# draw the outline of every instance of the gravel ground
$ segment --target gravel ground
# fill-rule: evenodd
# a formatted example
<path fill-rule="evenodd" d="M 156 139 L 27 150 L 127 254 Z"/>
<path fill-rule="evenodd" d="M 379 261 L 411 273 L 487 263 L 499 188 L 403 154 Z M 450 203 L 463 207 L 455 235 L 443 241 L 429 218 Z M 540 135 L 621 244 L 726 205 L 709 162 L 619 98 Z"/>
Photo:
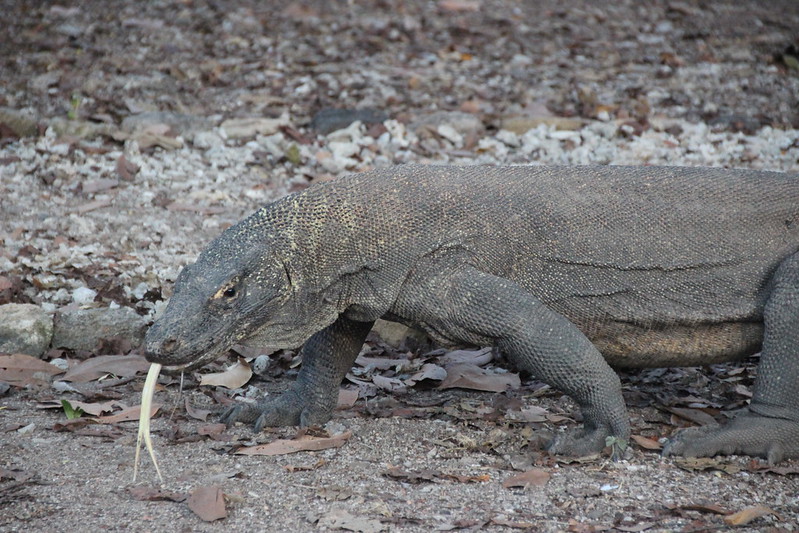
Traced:
<path fill-rule="evenodd" d="M 7 35 L 0 47 L 0 302 L 36 303 L 50 312 L 85 301 L 88 287 L 96 307 L 129 306 L 148 318 L 162 306 L 178 271 L 215 235 L 265 202 L 343 173 L 396 164 L 605 164 L 718 166 L 799 172 L 799 5 L 794 1 L 621 1 L 604 8 L 582 0 L 538 1 L 472 0 L 348 2 L 134 1 L 48 3 L 0 0 Z M 232 444 L 210 438 L 183 443 L 174 434 L 195 435 L 201 425 L 184 418 L 154 420 L 156 443 L 168 490 L 185 493 L 198 487 L 219 486 L 227 497 L 229 515 L 220 522 L 204 523 L 183 503 L 138 500 L 128 489 L 157 484 L 148 467 L 141 482 L 130 483 L 136 423 L 123 423 L 97 435 L 55 430 L 64 415 L 36 408 L 42 401 L 66 397 L 49 388 L 28 388 L 1 396 L 0 530 L 309 531 L 342 528 L 356 531 L 505 530 L 511 528 L 546 531 L 701 531 L 726 527 L 713 505 L 731 513 L 762 504 L 773 511 L 739 530 L 798 531 L 797 462 L 787 462 L 783 471 L 766 471 L 745 458 L 734 458 L 699 471 L 636 447 L 627 460 L 561 464 L 542 454 L 526 425 L 466 415 L 496 402 L 494 395 L 471 392 L 412 391 L 406 395 L 377 397 L 401 406 L 376 413 L 362 407 L 335 418 L 333 428 L 354 433 L 343 448 L 275 457 L 229 455 Z M 670 418 L 653 407 L 708 382 L 730 398 L 735 369 L 723 374 L 691 369 L 668 381 L 654 371 L 628 375 L 626 393 L 636 434 L 661 435 Z M 362 122 L 325 134 L 324 108 L 371 109 Z M 552 475 L 543 487 L 503 488 L 502 481 L 533 464 Z M 570 415 L 571 402 L 553 393 L 521 401 Z M 138 386 L 130 382 L 114 389 L 123 404 L 137 405 Z M 420 400 L 453 409 L 442 413 L 419 412 Z M 239 443 L 255 439 L 245 427 L 233 429 Z M 294 433 L 276 429 L 258 438 L 259 442 Z M 525 380 L 522 392 L 532 392 L 536 385 Z"/>

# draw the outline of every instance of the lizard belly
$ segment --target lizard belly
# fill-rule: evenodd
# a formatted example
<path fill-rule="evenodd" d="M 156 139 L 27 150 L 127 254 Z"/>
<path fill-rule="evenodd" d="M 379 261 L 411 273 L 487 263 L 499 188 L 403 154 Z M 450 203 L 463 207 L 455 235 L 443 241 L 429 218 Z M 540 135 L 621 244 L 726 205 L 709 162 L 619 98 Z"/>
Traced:
<path fill-rule="evenodd" d="M 700 324 L 643 325 L 617 322 L 590 325 L 581 328 L 612 366 L 623 368 L 637 368 L 683 366 L 697 366 L 739 360 L 760 351 L 763 338 L 763 324 L 759 322 L 731 322 Z"/>

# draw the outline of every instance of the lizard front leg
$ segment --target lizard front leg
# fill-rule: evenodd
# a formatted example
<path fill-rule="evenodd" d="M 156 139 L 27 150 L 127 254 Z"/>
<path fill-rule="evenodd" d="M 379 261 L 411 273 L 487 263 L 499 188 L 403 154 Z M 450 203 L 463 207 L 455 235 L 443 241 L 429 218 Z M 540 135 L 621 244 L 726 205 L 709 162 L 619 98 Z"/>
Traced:
<path fill-rule="evenodd" d="M 583 428 L 567 433 L 551 443 L 549 448 L 552 453 L 580 456 L 601 451 L 606 445 L 606 437 L 613 436 L 624 442 L 630 437 L 629 421 L 621 392 L 620 380 L 593 344 L 568 319 L 553 311 L 516 283 L 469 267 L 462 267 L 453 272 L 438 272 L 406 284 L 410 287 L 396 306 L 397 314 L 422 325 L 435 337 L 453 342 L 477 345 L 495 345 L 504 352 L 515 365 L 571 396 L 580 405 L 584 420 Z M 419 291 L 419 283 L 425 284 Z"/>
<path fill-rule="evenodd" d="M 373 322 L 359 322 L 340 316 L 334 323 L 312 336 L 302 348 L 302 366 L 296 380 L 288 390 L 275 399 L 264 399 L 254 405 L 241 403 L 230 408 L 222 415 L 221 420 L 229 426 L 237 421 L 248 423 L 254 422 L 255 430 L 259 431 L 267 426 L 287 426 L 298 425 L 303 427 L 322 424 L 329 420 L 337 403 L 339 386 L 346 373 L 350 370 L 362 347 L 366 337 L 373 326 Z"/>

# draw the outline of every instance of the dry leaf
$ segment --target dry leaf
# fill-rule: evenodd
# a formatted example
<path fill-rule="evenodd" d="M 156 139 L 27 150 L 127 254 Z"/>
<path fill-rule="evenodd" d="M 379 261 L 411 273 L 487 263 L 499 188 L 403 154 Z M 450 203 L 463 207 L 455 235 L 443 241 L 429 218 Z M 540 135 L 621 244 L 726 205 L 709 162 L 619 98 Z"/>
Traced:
<path fill-rule="evenodd" d="M 394 369 L 398 367 L 404 367 L 408 365 L 410 361 L 407 359 L 393 359 L 378 357 L 367 357 L 359 355 L 354 362 L 358 365 L 365 368 L 371 368 L 379 370 L 383 370 Z"/>
<path fill-rule="evenodd" d="M 674 407 L 667 407 L 666 410 L 680 417 L 700 425 L 713 425 L 717 424 L 716 419 L 704 411 L 698 409 L 694 409 Z"/>
<path fill-rule="evenodd" d="M 204 374 L 201 379 L 200 385 L 219 386 L 225 387 L 229 389 L 236 389 L 241 387 L 249 381 L 253 374 L 250 365 L 243 358 L 239 357 L 238 362 L 222 372 L 218 373 L 214 373 Z"/>
<path fill-rule="evenodd" d="M 406 380 L 407 386 L 412 386 L 422 381 L 427 379 L 435 381 L 443 381 L 448 375 L 446 370 L 440 366 L 430 363 L 428 363 L 423 365 L 419 371 Z"/>
<path fill-rule="evenodd" d="M 631 439 L 639 446 L 645 449 L 650 450 L 659 450 L 663 447 L 661 443 L 656 440 L 646 437 L 639 435 L 631 435 Z"/>
<path fill-rule="evenodd" d="M 69 400 L 70 405 L 76 409 L 80 409 L 85 413 L 90 415 L 97 416 L 107 412 L 112 412 L 117 403 L 116 401 L 110 401 L 98 403 L 93 403 Z"/>
<path fill-rule="evenodd" d="M 467 363 L 478 366 L 482 366 L 492 361 L 493 359 L 493 352 L 492 348 L 484 348 L 477 350 L 458 350 L 450 351 L 442 355 L 438 359 L 440 364 L 445 366 L 454 364 Z"/>
<path fill-rule="evenodd" d="M 113 424 L 126 421 L 139 420 L 141 411 L 141 405 L 138 406 L 128 407 L 112 415 L 97 417 L 97 421 L 104 424 Z M 161 406 L 160 404 L 153 403 L 151 407 L 150 414 L 151 418 L 157 413 Z"/>
<path fill-rule="evenodd" d="M 24 386 L 33 384 L 37 382 L 44 382 L 49 383 L 51 376 L 64 372 L 64 371 L 49 363 L 43 361 L 35 357 L 23 354 L 0 355 L 0 381 L 4 381 L 16 386 Z"/>
<path fill-rule="evenodd" d="M 400 480 L 407 483 L 416 484 L 424 482 L 432 482 L 436 479 L 442 477 L 441 471 L 430 469 L 424 469 L 417 471 L 406 471 L 398 467 L 391 467 L 382 474 L 385 476 L 394 479 Z"/>
<path fill-rule="evenodd" d="M 760 517 L 772 514 L 776 514 L 774 511 L 767 507 L 763 506 L 752 506 L 727 516 L 723 519 L 726 524 L 735 526 L 746 525 Z"/>
<path fill-rule="evenodd" d="M 316 451 L 343 446 L 353 434 L 349 431 L 328 437 L 315 437 L 307 435 L 303 435 L 298 438 L 290 440 L 280 439 L 266 444 L 240 448 L 234 453 L 246 455 L 263 455 L 267 456 L 288 454 L 303 451 Z"/>
<path fill-rule="evenodd" d="M 227 517 L 223 492 L 217 485 L 199 487 L 193 491 L 187 501 L 189 508 L 203 520 L 209 522 Z"/>
<path fill-rule="evenodd" d="M 493 392 L 503 392 L 509 389 L 515 389 L 519 388 L 521 383 L 518 374 L 510 373 L 491 373 L 481 368 L 471 364 L 454 364 L 446 368 L 448 375 L 439 387 L 440 389 L 455 388 L 461 388 Z"/>
<path fill-rule="evenodd" d="M 534 468 L 508 478 L 502 483 L 504 488 L 509 488 L 518 487 L 527 488 L 533 486 L 544 486 L 549 480 L 551 476 L 549 473 L 540 469 Z"/>
<path fill-rule="evenodd" d="M 728 510 L 716 504 L 702 502 L 682 505 L 668 504 L 666 507 L 670 509 L 680 509 L 724 515 L 730 514 Z"/>
<path fill-rule="evenodd" d="M 536 524 L 532 522 L 521 522 L 498 518 L 492 518 L 490 522 L 492 525 L 496 525 L 509 528 L 517 529 L 534 530 L 536 526 Z"/>
<path fill-rule="evenodd" d="M 60 380 L 78 383 L 83 383 L 90 382 L 109 374 L 122 377 L 130 377 L 140 373 L 144 373 L 148 371 L 150 364 L 143 356 L 130 354 L 132 355 L 106 355 L 93 357 L 82 362 L 67 372 Z"/>
<path fill-rule="evenodd" d="M 116 165 L 116 171 L 120 179 L 125 181 L 132 182 L 135 176 L 141 168 L 138 165 L 130 161 L 122 154 L 117 160 Z"/>
<path fill-rule="evenodd" d="M 442 11 L 457 12 L 476 12 L 480 10 L 481 3 L 476 0 L 439 0 L 438 6 Z"/>
<path fill-rule="evenodd" d="M 189 400 L 190 399 L 186 398 L 184 403 L 186 411 L 189 417 L 205 422 L 212 411 L 208 409 L 203 409 L 195 407 Z"/>
<path fill-rule="evenodd" d="M 372 382 L 379 388 L 390 392 L 405 391 L 407 388 L 404 382 L 396 378 L 389 378 L 379 375 L 373 375 L 372 378 Z"/>
<path fill-rule="evenodd" d="M 222 434 L 227 428 L 226 424 L 220 423 L 215 423 L 211 424 L 208 424 L 201 426 L 196 430 L 199 435 L 210 436 L 214 436 Z"/>
<path fill-rule="evenodd" d="M 345 389 L 341 388 L 339 392 L 336 409 L 348 409 L 354 406 L 357 401 L 359 394 L 358 390 L 349 389 Z"/>
<path fill-rule="evenodd" d="M 535 406 L 530 406 L 519 411 L 518 419 L 531 423 L 541 423 L 547 421 L 547 417 L 548 413 L 547 409 L 541 407 Z"/>

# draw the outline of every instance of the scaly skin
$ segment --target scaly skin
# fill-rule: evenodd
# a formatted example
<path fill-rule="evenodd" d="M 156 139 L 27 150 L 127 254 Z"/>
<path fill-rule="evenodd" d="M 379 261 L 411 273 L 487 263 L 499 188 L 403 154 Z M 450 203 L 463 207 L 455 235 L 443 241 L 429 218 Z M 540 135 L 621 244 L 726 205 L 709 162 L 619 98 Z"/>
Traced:
<path fill-rule="evenodd" d="M 147 359 L 173 367 L 208 362 L 235 343 L 257 336 L 272 346 L 295 347 L 304 342 L 304 366 L 296 383 L 283 397 L 251 407 L 239 406 L 225 413 L 225 422 L 252 421 L 258 426 L 324 423 L 331 415 L 339 383 L 354 360 L 373 321 L 381 317 L 420 327 L 441 345 L 498 346 L 513 363 L 573 397 L 583 411 L 584 427 L 563 436 L 551 445 L 552 452 L 580 455 L 602 449 L 608 436 L 624 442 L 630 433 L 618 377 L 610 367 L 695 366 L 736 359 L 763 351 L 751 407 L 727 426 L 682 433 L 666 448 L 666 454 L 703 455 L 746 453 L 776 461 L 799 453 L 799 176 L 768 172 L 701 168 L 609 167 L 404 167 L 376 170 L 318 185 L 269 205 L 223 233 L 180 276 L 166 311 L 147 333 Z"/>

